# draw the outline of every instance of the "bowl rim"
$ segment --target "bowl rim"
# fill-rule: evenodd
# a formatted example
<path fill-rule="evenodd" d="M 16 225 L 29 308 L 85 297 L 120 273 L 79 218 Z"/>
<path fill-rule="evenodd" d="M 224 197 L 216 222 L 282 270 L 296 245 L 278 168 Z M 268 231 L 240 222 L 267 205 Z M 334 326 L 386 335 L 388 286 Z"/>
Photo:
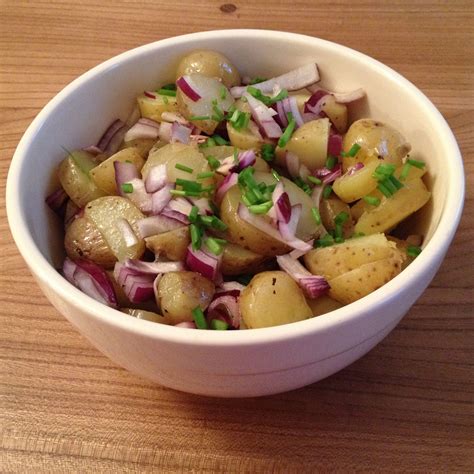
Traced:
<path fill-rule="evenodd" d="M 448 124 L 434 105 L 416 86 L 391 68 L 373 58 L 351 48 L 319 38 L 300 34 L 274 30 L 254 29 L 224 29 L 192 33 L 164 39 L 137 47 L 110 58 L 84 73 L 67 85 L 46 104 L 29 126 L 20 141 L 13 156 L 7 178 L 6 195 L 6 204 L 9 226 L 18 249 L 35 277 L 75 308 L 102 323 L 149 338 L 166 340 L 181 344 L 204 346 L 245 346 L 297 339 L 364 318 L 368 312 L 379 309 L 403 290 L 413 285 L 420 276 L 430 272 L 431 265 L 443 256 L 451 242 L 460 220 L 464 199 L 464 177 L 462 157 L 454 136 Z M 447 182 L 446 197 L 437 227 L 419 257 L 397 276 L 377 290 L 355 302 L 320 316 L 286 325 L 242 331 L 203 331 L 172 327 L 134 318 L 117 318 L 116 310 L 106 306 L 87 296 L 62 277 L 37 248 L 28 228 L 17 190 L 20 186 L 20 179 L 29 149 L 38 130 L 61 102 L 84 83 L 120 64 L 152 51 L 198 40 L 218 40 L 225 37 L 237 41 L 241 38 L 253 37 L 259 40 L 284 39 L 291 43 L 311 43 L 318 47 L 355 57 L 407 91 L 426 111 L 450 154 L 446 167 Z"/>

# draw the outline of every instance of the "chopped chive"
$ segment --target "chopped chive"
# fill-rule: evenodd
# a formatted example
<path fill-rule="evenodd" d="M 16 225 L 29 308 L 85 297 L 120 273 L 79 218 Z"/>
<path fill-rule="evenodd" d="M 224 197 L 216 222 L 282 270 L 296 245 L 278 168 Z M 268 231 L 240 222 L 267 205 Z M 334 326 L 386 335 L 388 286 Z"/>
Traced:
<path fill-rule="evenodd" d="M 239 151 L 238 149 L 234 147 L 233 152 L 233 160 L 234 164 L 239 164 Z"/>
<path fill-rule="evenodd" d="M 281 178 L 277 171 L 273 169 L 272 168 L 271 172 L 276 181 L 280 181 L 281 179 Z"/>
<path fill-rule="evenodd" d="M 258 204 L 259 200 L 252 189 L 248 189 L 243 196 L 244 197 L 246 198 L 246 201 L 252 205 Z"/>
<path fill-rule="evenodd" d="M 411 168 L 411 164 L 409 163 L 405 163 L 403 167 L 399 177 L 401 181 L 403 181 L 407 178 Z"/>
<path fill-rule="evenodd" d="M 192 116 L 188 118 L 190 119 L 188 120 L 193 121 L 198 121 L 209 120 L 212 118 L 209 116 Z"/>
<path fill-rule="evenodd" d="M 337 158 L 331 155 L 328 155 L 326 162 L 326 168 L 330 170 L 332 170 L 336 165 L 338 160 L 337 159 Z"/>
<path fill-rule="evenodd" d="M 192 246 L 193 250 L 197 250 L 200 249 L 202 242 L 202 231 L 196 224 L 192 223 L 190 225 L 190 233 Z"/>
<path fill-rule="evenodd" d="M 133 193 L 133 184 L 131 183 L 122 183 L 121 188 L 124 193 Z"/>
<path fill-rule="evenodd" d="M 389 191 L 391 195 L 395 194 L 397 190 L 397 188 L 392 182 L 389 178 L 388 178 L 378 184 L 383 184 Z"/>
<path fill-rule="evenodd" d="M 336 236 L 334 239 L 335 243 L 342 243 L 346 240 L 341 236 Z"/>
<path fill-rule="evenodd" d="M 241 198 L 244 203 L 247 207 L 251 207 L 250 206 L 255 203 L 253 203 L 248 199 L 246 195 L 242 195 Z"/>
<path fill-rule="evenodd" d="M 225 100 L 227 96 L 227 90 L 225 86 L 222 86 L 220 92 L 220 96 L 221 100 Z"/>
<path fill-rule="evenodd" d="M 203 191 L 202 184 L 195 181 L 186 180 L 186 179 L 177 178 L 176 181 L 176 185 L 178 185 L 182 187 L 185 191 L 199 192 Z"/>
<path fill-rule="evenodd" d="M 259 77 L 255 77 L 250 81 L 249 85 L 254 85 L 263 82 L 265 82 L 267 79 Z"/>
<path fill-rule="evenodd" d="M 219 214 L 219 209 L 216 205 L 212 200 L 209 200 L 208 202 L 210 207 L 212 210 L 214 214 Z"/>
<path fill-rule="evenodd" d="M 200 329 L 208 329 L 208 325 L 204 314 L 201 308 L 198 306 L 192 310 L 192 314 L 197 328 Z"/>
<path fill-rule="evenodd" d="M 215 134 L 210 137 L 214 140 L 216 144 L 221 146 L 230 144 L 230 142 L 226 140 L 222 137 L 219 135 Z"/>
<path fill-rule="evenodd" d="M 268 162 L 272 162 L 274 160 L 275 156 L 275 149 L 274 145 L 268 143 L 264 143 L 261 147 L 261 153 L 262 159 L 263 159 Z"/>
<path fill-rule="evenodd" d="M 392 193 L 390 191 L 383 183 L 379 183 L 377 187 L 378 190 L 384 194 L 384 196 L 388 198 L 391 197 Z"/>
<path fill-rule="evenodd" d="M 334 221 L 336 225 L 341 225 L 345 223 L 349 218 L 349 214 L 347 212 L 343 211 L 339 213 L 338 213 L 334 220 Z"/>
<path fill-rule="evenodd" d="M 406 252 L 408 256 L 415 258 L 420 254 L 422 250 L 420 247 L 411 245 L 407 247 Z"/>
<path fill-rule="evenodd" d="M 170 90 L 162 88 L 158 90 L 158 94 L 162 96 L 176 97 L 176 90 Z"/>
<path fill-rule="evenodd" d="M 199 173 L 198 172 L 197 179 L 203 179 L 210 178 L 214 176 L 214 172 L 210 172 L 211 171 L 207 172 L 203 172 Z"/>
<path fill-rule="evenodd" d="M 422 169 L 425 167 L 425 162 L 417 160 L 411 159 L 407 159 L 406 163 L 407 163 L 417 168 Z"/>
<path fill-rule="evenodd" d="M 175 83 L 168 83 L 170 84 L 163 85 L 161 89 L 168 90 L 172 90 L 176 91 L 177 89 L 177 87 Z"/>
<path fill-rule="evenodd" d="M 229 326 L 225 321 L 220 320 L 216 319 L 212 319 L 211 322 L 211 328 L 214 330 L 227 330 Z"/>
<path fill-rule="evenodd" d="M 273 205 L 273 201 L 267 201 L 267 202 L 260 204 L 252 205 L 248 207 L 249 211 L 253 213 L 254 214 L 266 214 L 270 209 Z"/>
<path fill-rule="evenodd" d="M 270 106 L 275 103 L 287 97 L 288 97 L 288 92 L 286 89 L 282 89 L 276 96 L 272 97 L 267 96 L 262 93 L 262 91 L 257 88 L 251 86 L 250 84 L 247 88 L 247 92 L 255 98 L 263 102 L 266 106 Z"/>
<path fill-rule="evenodd" d="M 188 195 L 186 191 L 182 190 L 178 190 L 174 189 L 170 190 L 170 192 L 171 195 L 180 196 L 186 196 Z"/>
<path fill-rule="evenodd" d="M 213 254 L 218 255 L 222 254 L 223 250 L 224 250 L 222 245 L 215 239 L 211 237 L 209 237 L 204 242 L 206 246 Z"/>
<path fill-rule="evenodd" d="M 324 199 L 328 199 L 330 196 L 332 192 L 332 186 L 330 185 L 326 185 L 324 189 L 322 194 Z"/>
<path fill-rule="evenodd" d="M 163 102 L 166 106 L 167 105 L 169 104 L 169 100 L 167 96 L 165 94 L 164 96 L 162 96 Z"/>
<path fill-rule="evenodd" d="M 376 197 L 370 196 L 364 196 L 363 198 L 366 203 L 373 206 L 378 206 L 380 203 L 380 199 Z"/>
<path fill-rule="evenodd" d="M 216 145 L 216 141 L 211 137 L 209 137 L 206 142 L 206 146 L 209 147 L 217 146 Z"/>
<path fill-rule="evenodd" d="M 310 182 L 316 185 L 320 185 L 322 184 L 322 180 L 313 176 L 308 176 L 307 179 Z"/>
<path fill-rule="evenodd" d="M 278 146 L 281 148 L 285 147 L 289 140 L 290 140 L 296 126 L 296 122 L 291 113 L 290 111 L 287 115 L 288 115 L 288 125 L 283 133 L 280 137 L 278 141 Z"/>
<path fill-rule="evenodd" d="M 212 170 L 219 168 L 220 164 L 219 160 L 217 160 L 214 156 L 210 155 L 206 157 L 206 158 Z"/>
<path fill-rule="evenodd" d="M 312 207 L 311 211 L 314 219 L 317 225 L 321 225 L 321 218 L 320 213 L 317 207 Z"/>
<path fill-rule="evenodd" d="M 189 173 L 193 173 L 193 169 L 187 166 L 180 163 L 176 163 L 175 166 L 176 169 Z"/>
<path fill-rule="evenodd" d="M 222 245 L 226 245 L 228 243 L 227 240 L 215 237 L 214 236 L 214 240 L 221 244 Z"/>
<path fill-rule="evenodd" d="M 227 230 L 227 225 L 221 220 L 217 217 L 213 215 L 214 216 L 199 216 L 199 222 L 205 226 L 214 228 L 214 229 L 223 231 Z"/>
<path fill-rule="evenodd" d="M 315 248 L 323 247 L 327 247 L 333 245 L 334 243 L 334 239 L 329 233 L 317 240 L 315 240 L 314 245 Z"/>
<path fill-rule="evenodd" d="M 188 216 L 189 221 L 192 223 L 196 223 L 198 217 L 199 211 L 199 210 L 197 206 L 192 206 L 192 208 Z"/>
<path fill-rule="evenodd" d="M 391 176 L 395 170 L 395 165 L 391 164 L 381 164 L 379 165 L 378 165 L 374 172 L 373 171 L 372 177 L 378 181 L 382 181 Z"/>
<path fill-rule="evenodd" d="M 350 149 L 344 156 L 355 157 L 361 148 L 360 144 L 354 143 Z"/>
<path fill-rule="evenodd" d="M 211 117 L 211 119 L 217 122 L 221 122 L 224 118 L 224 112 L 218 106 L 217 99 L 214 99 L 212 102 L 212 108 L 214 113 Z"/>
<path fill-rule="evenodd" d="M 404 187 L 402 183 L 394 176 L 393 175 L 388 178 L 388 179 L 397 189 L 398 190 L 403 188 Z"/>

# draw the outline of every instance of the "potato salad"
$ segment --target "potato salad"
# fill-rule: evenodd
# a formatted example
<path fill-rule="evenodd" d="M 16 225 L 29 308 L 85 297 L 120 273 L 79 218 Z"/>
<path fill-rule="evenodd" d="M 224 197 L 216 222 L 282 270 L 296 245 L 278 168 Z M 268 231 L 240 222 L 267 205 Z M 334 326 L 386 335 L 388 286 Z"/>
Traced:
<path fill-rule="evenodd" d="M 174 82 L 159 84 L 137 96 L 135 107 L 127 120 L 115 120 L 95 145 L 85 144 L 83 149 L 65 150 L 57 175 L 60 185 L 45 201 L 63 220 L 65 260 L 61 271 L 65 278 L 87 295 L 119 311 L 116 317 L 133 317 L 181 328 L 219 330 L 255 329 L 297 322 L 333 311 L 368 295 L 395 277 L 421 252 L 422 236 L 410 232 L 410 221 L 399 224 L 425 205 L 431 196 L 423 180 L 426 164 L 411 152 L 411 147 L 399 131 L 375 118 L 350 119 L 358 102 L 366 100 L 364 90 L 330 91 L 321 84 L 317 63 L 304 64 L 277 77 L 242 77 L 229 58 L 216 51 L 200 50 L 191 52 L 179 60 Z"/>

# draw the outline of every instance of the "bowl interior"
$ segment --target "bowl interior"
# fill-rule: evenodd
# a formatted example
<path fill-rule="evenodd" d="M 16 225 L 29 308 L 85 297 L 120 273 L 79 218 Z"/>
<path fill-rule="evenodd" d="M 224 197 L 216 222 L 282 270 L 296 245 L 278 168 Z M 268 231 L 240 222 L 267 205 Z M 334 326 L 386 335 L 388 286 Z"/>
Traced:
<path fill-rule="evenodd" d="M 433 114 L 434 108 L 422 95 L 405 80 L 378 62 L 352 50 L 322 40 L 278 32 L 236 30 L 189 35 L 159 42 L 125 53 L 102 64 L 82 76 L 64 89 L 41 113 L 20 145 L 16 159 L 22 160 L 14 192 L 21 215 L 38 249 L 57 268 L 62 262 L 62 231 L 56 218 L 44 203 L 44 198 L 54 187 L 56 167 L 64 156 L 64 148 L 73 149 L 95 144 L 109 124 L 117 117 L 125 119 L 133 106 L 136 95 L 147 89 L 154 89 L 160 84 L 174 80 L 173 73 L 179 57 L 191 50 L 201 48 L 215 49 L 227 55 L 243 75 L 268 77 L 312 61 L 317 62 L 322 76 L 321 86 L 338 91 L 347 91 L 361 87 L 366 90 L 368 98 L 354 109 L 355 118 L 369 117 L 386 122 L 400 131 L 412 145 L 412 156 L 428 161 L 429 181 L 433 196 L 430 204 L 420 217 L 417 230 L 425 235 L 427 243 L 433 234 L 442 215 L 450 179 L 438 179 L 449 175 L 445 159 L 449 152 L 446 142 L 439 132 L 439 116 Z"/>

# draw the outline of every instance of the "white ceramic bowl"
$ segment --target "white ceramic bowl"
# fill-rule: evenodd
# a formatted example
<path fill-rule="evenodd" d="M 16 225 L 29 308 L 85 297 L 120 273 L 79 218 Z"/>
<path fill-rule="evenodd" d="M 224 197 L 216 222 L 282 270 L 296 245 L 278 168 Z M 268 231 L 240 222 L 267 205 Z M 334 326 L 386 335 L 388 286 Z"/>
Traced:
<path fill-rule="evenodd" d="M 315 38 L 289 33 L 258 30 L 225 30 L 192 34 L 164 40 L 129 51 L 107 61 L 79 77 L 56 96 L 38 115 L 22 138 L 12 161 L 7 184 L 7 212 L 12 233 L 20 251 L 42 290 L 54 306 L 96 347 L 119 365 L 156 382 L 183 391 L 214 396 L 237 397 L 264 395 L 290 390 L 319 380 L 343 368 L 365 354 L 392 330 L 432 280 L 452 240 L 463 206 L 464 179 L 461 156 L 452 132 L 433 104 L 413 85 L 394 71 L 373 59 L 343 46 Z M 56 166 L 65 154 L 61 147 L 72 149 L 94 143 L 113 119 L 126 117 L 137 94 L 172 79 L 174 67 L 181 54 L 196 48 L 215 49 L 227 55 L 244 75 L 272 76 L 311 61 L 319 63 L 323 86 L 343 92 L 363 86 L 369 99 L 355 114 L 385 121 L 401 131 L 413 146 L 414 154 L 428 161 L 430 186 L 434 196 L 422 216 L 420 225 L 426 237 L 424 251 L 408 268 L 383 287 L 357 302 L 320 317 L 280 327 L 243 331 L 221 332 L 190 330 L 165 326 L 125 316 L 93 300 L 68 283 L 54 268 L 60 266 L 63 256 L 60 227 L 44 203 Z"/>

